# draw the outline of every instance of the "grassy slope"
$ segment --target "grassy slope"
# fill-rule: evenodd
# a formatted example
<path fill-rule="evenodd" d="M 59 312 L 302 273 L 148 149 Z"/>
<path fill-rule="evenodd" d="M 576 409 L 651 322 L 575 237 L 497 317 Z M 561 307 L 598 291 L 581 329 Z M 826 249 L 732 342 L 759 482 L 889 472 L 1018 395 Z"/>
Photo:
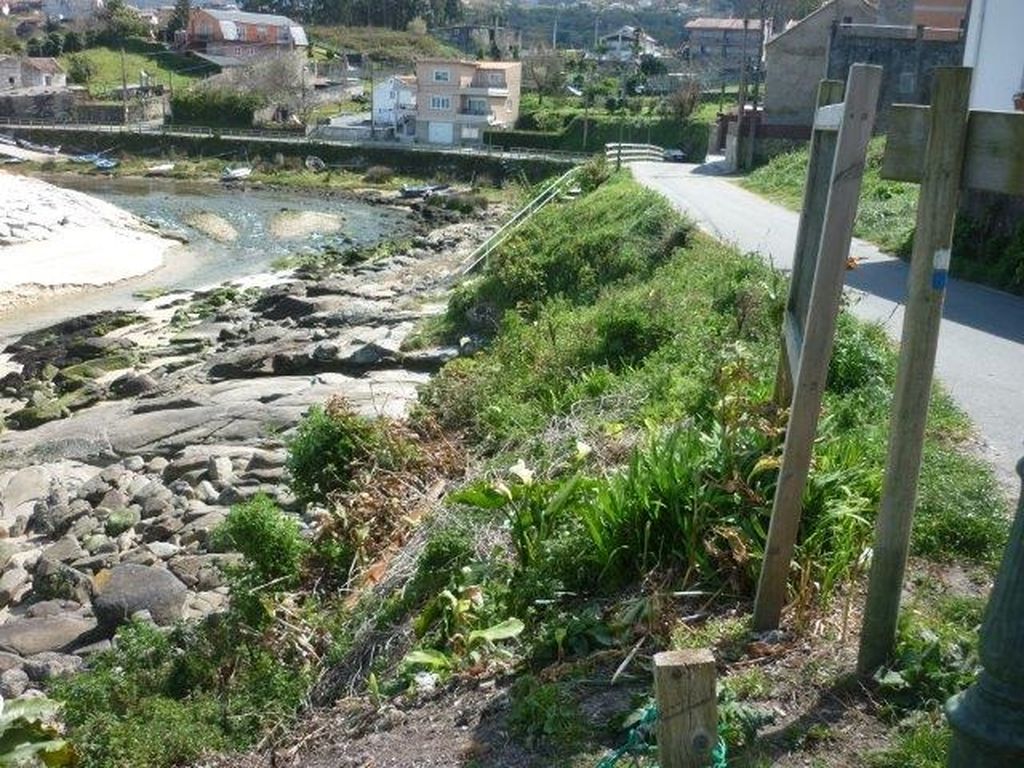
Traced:
<path fill-rule="evenodd" d="M 855 229 L 856 235 L 879 245 L 882 249 L 903 257 L 909 256 L 915 223 L 918 193 L 917 185 L 883 180 L 880 174 L 885 139 L 877 137 L 870 145 L 867 165 Z M 993 227 L 986 221 L 970 221 L 961 216 L 956 225 L 952 271 L 954 276 L 982 283 L 1024 296 L 1024 225 L 1008 234 Z M 742 183 L 749 189 L 795 210 L 801 207 L 808 157 L 807 149 L 779 156 L 752 172 Z"/>
<path fill-rule="evenodd" d="M 311 26 L 306 28 L 314 46 L 320 43 L 335 49 L 368 55 L 374 60 L 399 64 L 411 65 L 417 58 L 438 56 L 449 57 L 461 57 L 461 53 L 431 36 L 375 27 Z"/>
<path fill-rule="evenodd" d="M 457 431 L 490 470 L 455 494 L 429 528 L 414 576 L 388 596 L 375 593 L 353 609 L 314 591 L 302 599 L 285 593 L 287 624 L 271 623 L 238 651 L 216 645 L 217 632 L 162 640 L 137 636 L 57 693 L 72 702 L 73 736 L 89 747 L 90 765 L 165 765 L 192 760 L 203 747 L 227 748 L 255 740 L 260 724 L 285 720 L 316 668 L 289 677 L 285 661 L 298 620 L 307 638 L 331 643 L 319 656 L 343 664 L 357 629 L 369 627 L 396 642 L 412 634 L 417 660 L 375 662 L 367 696 L 374 709 L 407 690 L 418 667 L 475 679 L 493 669 L 513 670 L 519 681 L 509 692 L 508 731 L 544 766 L 592 766 L 607 746 L 622 743 L 621 720 L 633 706 L 620 695 L 597 719 L 585 715 L 581 702 L 634 645 L 646 654 L 669 647 L 714 647 L 724 673 L 723 716 L 734 766 L 767 766 L 777 754 L 800 753 L 803 765 L 846 749 L 850 759 L 821 765 L 937 768 L 943 733 L 927 727 L 944 697 L 974 674 L 972 643 L 981 600 L 948 595 L 934 577 L 908 585 L 913 595 L 889 682 L 866 695 L 857 684 L 844 689 L 846 711 L 862 717 L 848 744 L 832 736 L 819 697 L 834 699 L 849 664 L 843 606 L 856 597 L 881 478 L 894 357 L 881 330 L 842 317 L 808 491 L 787 628 L 795 637 L 777 662 L 758 660 L 744 621 L 760 559 L 775 479 L 784 415 L 770 405 L 784 281 L 761 262 L 696 233 L 660 198 L 620 175 L 578 200 L 549 207 L 502 248 L 479 278 L 454 293 L 441 335 L 477 335 L 486 349 L 448 364 L 425 392 L 419 424 L 446 426 L 445 445 Z M 970 425 L 939 392 L 932 408 L 914 547 L 925 571 L 948 559 L 986 570 L 1005 536 L 1005 505 L 988 470 L 959 449 Z M 275 522 L 273 509 L 250 510 L 261 522 L 246 553 L 250 583 L 267 583 L 276 573 L 258 571 L 261 553 L 273 564 L 286 543 L 315 557 L 301 568 L 315 584 L 346 580 L 352 548 L 367 540 L 360 526 L 348 535 L 337 521 L 326 540 L 298 545 L 293 523 Z M 780 705 L 796 720 L 779 734 L 757 740 L 739 726 L 755 709 Z M 304 445 L 307 468 L 353 433 L 350 421 L 323 421 L 327 442 Z M 894 750 L 864 759 L 863 729 Z M 226 692 L 212 685 L 218 675 L 240 663 Z M 227 622 L 247 621 L 240 597 Z M 396 498 L 369 509 L 411 508 Z M 924 724 L 903 736 L 898 721 Z M 183 685 L 179 664 L 196 663 Z M 204 647 L 200 655 L 173 650 Z"/>
<path fill-rule="evenodd" d="M 621 178 L 568 209 L 547 211 L 492 261 L 483 278 L 453 298 L 451 323 L 465 316 L 502 319 L 488 351 L 450 364 L 432 383 L 424 400 L 432 414 L 452 429 L 462 429 L 501 468 L 519 459 L 549 484 L 538 498 L 517 496 L 514 473 L 503 480 L 513 489 L 510 516 L 514 542 L 524 514 L 542 541 L 526 538 L 519 544 L 510 607 L 564 590 L 588 597 L 525 614 L 534 654 L 558 628 L 576 627 L 616 593 L 612 586 L 653 579 L 667 589 L 699 586 L 750 594 L 758 567 L 772 494 L 780 423 L 768 404 L 777 348 L 778 303 L 786 286 L 760 261 L 691 233 L 685 246 L 667 259 L 662 248 L 669 227 L 643 230 L 631 220 L 653 210 L 656 219 L 671 221 L 662 201 Z M 797 628 L 827 622 L 835 597 L 860 578 L 880 486 L 895 356 L 882 332 L 844 315 L 841 321 L 796 561 L 804 576 L 795 598 Z M 988 470 L 958 447 L 969 427 L 947 397 L 936 391 L 930 422 L 913 550 L 925 560 L 991 563 L 1005 535 L 1005 504 Z M 927 757 L 938 739 L 892 729 L 897 713 L 930 716 L 944 696 L 969 679 L 974 667 L 958 671 L 951 650 L 974 642 L 971 622 L 950 617 L 945 595 L 925 593 L 910 604 L 895 668 L 910 681 L 901 695 L 883 688 L 878 697 L 895 696 L 870 723 L 896 751 L 874 755 L 872 764 L 939 766 Z M 577 262 L 575 255 L 611 238 L 624 242 L 627 253 L 640 241 L 646 255 L 628 275 L 602 280 L 596 292 L 588 280 L 603 258 Z M 696 642 L 714 645 L 726 662 L 746 643 L 743 623 L 724 618 L 729 631 L 720 634 L 713 618 Z M 753 743 L 739 750 L 741 764 L 760 766 L 771 745 Z M 559 493 L 582 474 L 585 490 L 574 506 Z M 666 642 L 692 644 L 692 630 L 677 624 Z M 602 736 L 592 733 L 574 747 L 582 755 Z M 710 612 L 728 615 L 737 605 L 729 599 Z M 608 226 L 595 232 L 591 216 Z M 785 687 L 784 676 L 765 689 Z M 773 700 L 746 692 L 745 699 Z M 686 424 L 682 438 L 671 429 Z"/>
<path fill-rule="evenodd" d="M 150 74 L 152 83 L 167 86 L 173 81 L 175 88 L 186 86 L 199 77 L 201 73 L 209 70 L 209 65 L 198 63 L 177 55 L 166 55 L 161 51 L 149 52 L 127 51 L 124 56 L 124 72 L 129 86 L 138 85 L 140 70 Z M 74 54 L 66 54 L 59 58 L 65 70 L 69 71 L 69 60 L 73 55 L 87 58 L 96 67 L 96 72 L 87 85 L 93 96 L 102 96 L 123 86 L 121 51 L 106 47 L 96 47 Z"/>
<path fill-rule="evenodd" d="M 913 234 L 918 194 L 917 185 L 883 180 L 879 177 L 884 149 L 884 139 L 878 138 L 870 144 L 859 209 L 855 225 L 855 235 L 878 244 L 883 250 L 902 255 L 908 254 Z M 806 149 L 779 156 L 751 173 L 743 183 L 747 188 L 794 210 L 799 210 L 802 204 L 808 154 Z"/>

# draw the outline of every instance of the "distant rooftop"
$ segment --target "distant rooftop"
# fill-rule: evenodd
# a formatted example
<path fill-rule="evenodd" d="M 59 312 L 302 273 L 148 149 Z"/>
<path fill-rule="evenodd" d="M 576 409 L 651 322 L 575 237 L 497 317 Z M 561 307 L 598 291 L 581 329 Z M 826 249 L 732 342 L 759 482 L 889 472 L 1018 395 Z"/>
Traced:
<path fill-rule="evenodd" d="M 742 30 L 745 28 L 755 30 L 759 28 L 762 21 L 758 18 L 741 19 L 737 18 L 725 18 L 699 17 L 685 24 L 685 29 L 709 29 L 732 30 Z"/>

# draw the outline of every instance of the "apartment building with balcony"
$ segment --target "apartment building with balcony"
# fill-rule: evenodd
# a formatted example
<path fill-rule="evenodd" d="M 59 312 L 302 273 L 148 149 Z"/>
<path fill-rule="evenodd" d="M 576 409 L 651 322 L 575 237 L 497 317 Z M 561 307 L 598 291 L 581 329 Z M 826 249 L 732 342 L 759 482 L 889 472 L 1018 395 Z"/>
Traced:
<path fill-rule="evenodd" d="M 519 115 L 522 74 L 521 62 L 487 61 L 471 61 L 444 59 L 425 59 L 417 62 L 416 141 L 437 144 L 477 144 L 483 141 L 484 131 L 490 127 L 512 127 Z"/>

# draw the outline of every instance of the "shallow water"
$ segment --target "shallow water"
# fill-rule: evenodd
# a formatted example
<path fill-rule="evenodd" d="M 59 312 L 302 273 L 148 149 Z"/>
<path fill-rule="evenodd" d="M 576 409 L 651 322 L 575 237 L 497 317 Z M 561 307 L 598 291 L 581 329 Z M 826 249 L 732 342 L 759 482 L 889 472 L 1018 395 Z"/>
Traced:
<path fill-rule="evenodd" d="M 408 217 L 400 211 L 297 191 L 236 188 L 216 183 L 155 179 L 97 178 L 64 174 L 45 177 L 48 182 L 95 196 L 131 212 L 165 230 L 186 236 L 189 242 L 168 252 L 164 265 L 148 275 L 109 286 L 44 299 L 0 319 L 0 339 L 6 339 L 73 316 L 105 309 L 131 308 L 144 302 L 133 294 L 150 289 L 187 290 L 200 288 L 268 271 L 275 261 L 294 253 L 313 252 L 329 246 L 343 247 L 368 244 L 390 237 L 401 236 L 410 226 Z M 275 238 L 270 232 L 272 219 L 284 211 L 328 213 L 342 217 L 341 231 L 328 234 L 314 233 L 302 238 Z M 232 242 L 218 242 L 186 223 L 197 213 L 214 214 L 229 223 L 239 234 Z"/>

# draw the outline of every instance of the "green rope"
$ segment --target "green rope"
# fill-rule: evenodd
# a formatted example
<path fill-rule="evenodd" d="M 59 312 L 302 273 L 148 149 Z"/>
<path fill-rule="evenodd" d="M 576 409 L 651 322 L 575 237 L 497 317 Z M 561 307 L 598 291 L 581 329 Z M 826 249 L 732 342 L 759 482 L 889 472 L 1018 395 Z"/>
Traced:
<path fill-rule="evenodd" d="M 597 764 L 596 768 L 616 768 L 622 759 L 631 755 L 633 767 L 639 765 L 638 757 L 655 753 L 656 747 L 651 744 L 654 726 L 658 718 L 658 712 L 656 704 L 652 703 L 645 707 L 639 720 L 635 726 L 629 730 L 625 744 L 607 755 Z M 712 752 L 710 768 L 728 768 L 727 749 L 725 741 L 719 732 L 719 739 Z"/>

